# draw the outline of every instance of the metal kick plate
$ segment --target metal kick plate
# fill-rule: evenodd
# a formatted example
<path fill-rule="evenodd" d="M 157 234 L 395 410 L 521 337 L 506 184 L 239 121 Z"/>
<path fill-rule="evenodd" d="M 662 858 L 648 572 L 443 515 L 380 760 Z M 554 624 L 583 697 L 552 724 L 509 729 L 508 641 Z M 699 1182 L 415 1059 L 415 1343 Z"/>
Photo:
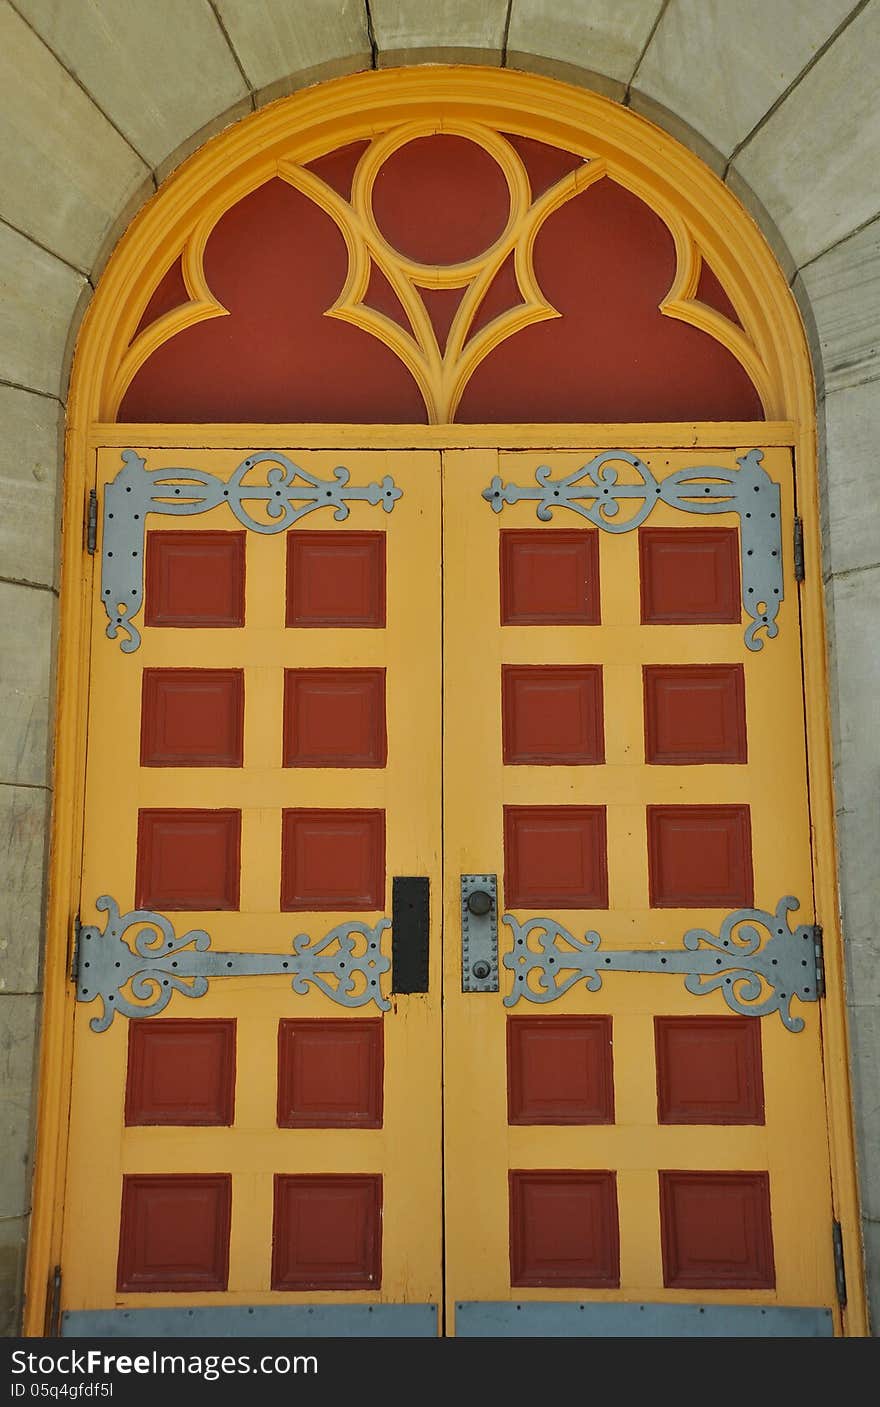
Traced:
<path fill-rule="evenodd" d="M 498 937 L 497 875 L 470 874 L 461 876 L 462 986 L 462 992 L 499 992 Z"/>

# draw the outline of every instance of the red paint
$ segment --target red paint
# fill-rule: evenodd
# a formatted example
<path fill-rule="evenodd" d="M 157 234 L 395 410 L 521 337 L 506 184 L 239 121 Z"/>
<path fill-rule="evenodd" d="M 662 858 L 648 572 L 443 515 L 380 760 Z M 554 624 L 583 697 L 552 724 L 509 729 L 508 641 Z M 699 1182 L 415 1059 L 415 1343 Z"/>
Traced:
<path fill-rule="evenodd" d="M 453 321 L 466 291 L 461 288 L 441 288 L 435 289 L 419 288 L 418 292 L 424 304 L 433 328 L 441 354 L 445 354 L 448 336 Z"/>
<path fill-rule="evenodd" d="M 708 665 L 647 665 L 643 668 L 646 763 L 672 765 L 720 763 L 745 764 L 748 760 L 746 727 L 744 671 L 740 664 Z"/>
<path fill-rule="evenodd" d="M 604 736 L 602 666 L 531 666 L 503 665 L 502 670 L 503 761 L 509 765 L 573 765 L 600 764 L 604 762 Z"/>
<path fill-rule="evenodd" d="M 641 622 L 650 624 L 738 623 L 742 616 L 738 535 L 735 528 L 643 528 L 639 531 Z"/>
<path fill-rule="evenodd" d="M 483 296 L 469 328 L 468 342 L 497 316 L 523 304 L 523 297 L 516 278 L 515 265 L 515 257 L 512 253 L 505 260 Z"/>
<path fill-rule="evenodd" d="M 271 1286 L 274 1290 L 380 1289 L 382 1260 L 381 1252 L 382 1176 L 377 1174 L 302 1175 L 275 1175 Z"/>
<path fill-rule="evenodd" d="M 585 164 L 583 157 L 534 139 L 516 134 L 506 133 L 505 138 L 517 152 L 526 167 L 533 201 L 570 172 Z"/>
<path fill-rule="evenodd" d="M 536 1016 L 507 1018 L 508 1123 L 519 1125 L 610 1124 L 614 1122 L 614 1097 L 612 1051 L 612 1018 L 608 1016 Z"/>
<path fill-rule="evenodd" d="M 132 341 L 146 328 L 165 314 L 191 301 L 183 277 L 181 260 L 179 256 L 171 265 L 158 282 L 145 308 Z"/>
<path fill-rule="evenodd" d="M 385 905 L 385 812 L 381 810 L 303 810 L 282 811 L 282 860 L 281 907 L 282 911 L 379 910 Z"/>
<path fill-rule="evenodd" d="M 412 330 L 410 321 L 392 286 L 376 264 L 372 264 L 367 288 L 363 301 L 369 307 L 386 315 L 412 336 Z"/>
<path fill-rule="evenodd" d="M 228 1173 L 198 1174 L 124 1175 L 123 1182 L 117 1279 L 117 1290 L 131 1292 L 183 1292 L 220 1291 L 227 1290 L 232 1189 L 232 1179 Z"/>
<path fill-rule="evenodd" d="M 132 1020 L 129 1024 L 128 1056 L 125 1107 L 125 1125 L 232 1125 L 234 1113 L 236 1022 L 228 1019 L 186 1019 Z"/>
<path fill-rule="evenodd" d="M 387 758 L 385 687 L 385 669 L 298 669 L 285 671 L 283 762 L 285 767 L 385 767 Z"/>
<path fill-rule="evenodd" d="M 772 1289 L 776 1286 L 771 1221 L 769 1179 L 768 1172 L 717 1172 L 661 1171 L 659 1175 L 664 1285 L 675 1289 Z"/>
<path fill-rule="evenodd" d="M 501 624 L 508 625 L 599 624 L 600 615 L 598 531 L 594 530 L 503 530 L 499 533 Z"/>
<path fill-rule="evenodd" d="M 381 1128 L 383 1118 L 383 1024 L 381 1019 L 281 1019 L 278 1032 L 278 1083 L 277 1122 L 280 1127 L 303 1128 Z"/>
<path fill-rule="evenodd" d="M 349 263 L 345 243 L 334 221 L 307 197 L 275 177 L 244 198 L 222 216 L 208 240 L 204 264 L 208 287 L 230 315 L 197 322 L 161 346 L 136 373 L 120 405 L 120 421 L 292 423 L 296 422 L 425 423 L 424 403 L 412 376 L 394 353 L 368 332 L 326 314 L 343 288 Z"/>
<path fill-rule="evenodd" d="M 764 1105 L 760 1022 L 750 1017 L 667 1017 L 655 1016 L 655 1037 L 658 1110 L 658 1122 L 662 1124 L 714 1124 L 735 1125 L 764 1123 Z"/>
<path fill-rule="evenodd" d="M 536 275 L 543 294 L 562 316 L 527 327 L 495 349 L 476 370 L 464 392 L 456 420 L 469 423 L 763 420 L 761 402 L 746 372 L 734 356 L 705 332 L 658 311 L 672 284 L 677 263 L 672 235 L 657 215 L 637 197 L 606 176 L 552 214 L 536 237 L 534 256 Z"/>
<path fill-rule="evenodd" d="M 608 1171 L 534 1171 L 510 1171 L 510 1252 L 511 1286 L 617 1288 L 620 1280 L 618 1212 L 615 1172 Z"/>
<path fill-rule="evenodd" d="M 382 532 L 317 531 L 313 532 L 289 532 L 287 536 L 287 594 L 286 623 L 288 627 L 327 627 L 382 628 L 386 619 L 386 538 Z"/>
<path fill-rule="evenodd" d="M 239 905 L 241 812 L 237 810 L 175 810 L 139 810 L 135 907 L 157 910 L 237 910 Z"/>
<path fill-rule="evenodd" d="M 146 626 L 195 627 L 241 627 L 245 619 L 245 533 L 149 531 L 146 545 L 146 579 L 144 621 Z"/>
<path fill-rule="evenodd" d="M 142 682 L 141 737 L 140 765 L 155 767 L 176 766 L 199 767 L 208 766 L 241 767 L 243 759 L 244 676 L 241 670 L 163 669 L 144 669 Z"/>
<path fill-rule="evenodd" d="M 557 806 L 553 807 L 507 806 L 504 811 L 505 881 L 505 903 L 512 908 L 556 908 L 567 909 L 608 907 L 606 816 L 604 807 Z"/>
<path fill-rule="evenodd" d="M 650 902 L 652 908 L 686 907 L 707 908 L 751 907 L 754 903 L 750 813 L 748 805 L 683 805 L 679 806 L 648 806 L 647 815 Z"/>
<path fill-rule="evenodd" d="M 723 286 L 707 262 L 703 259 L 695 297 L 699 301 L 719 312 L 738 326 L 743 326 Z"/>
<path fill-rule="evenodd" d="M 369 141 L 361 140 L 336 149 L 326 155 L 306 164 L 306 168 L 314 173 L 346 200 L 350 200 L 353 180 L 357 164 L 369 145 Z"/>
<path fill-rule="evenodd" d="M 414 139 L 393 153 L 380 168 L 373 189 L 373 211 L 380 231 L 396 251 L 421 263 L 449 265 L 471 259 L 490 247 L 502 233 L 508 221 L 510 205 L 508 187 L 500 167 L 482 147 L 460 136 L 438 134 Z"/>

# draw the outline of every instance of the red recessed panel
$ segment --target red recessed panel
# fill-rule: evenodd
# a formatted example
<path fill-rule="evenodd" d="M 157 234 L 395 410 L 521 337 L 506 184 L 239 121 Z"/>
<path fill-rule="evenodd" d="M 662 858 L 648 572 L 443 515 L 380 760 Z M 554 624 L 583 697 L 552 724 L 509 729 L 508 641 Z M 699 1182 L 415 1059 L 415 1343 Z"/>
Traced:
<path fill-rule="evenodd" d="M 508 1092 L 508 1123 L 515 1124 L 608 1124 L 614 1122 L 614 1101 L 612 1055 L 612 1017 L 536 1016 L 532 1017 L 507 1017 Z"/>
<path fill-rule="evenodd" d="M 305 809 L 283 811 L 282 816 L 282 865 L 281 910 L 381 910 L 385 901 L 385 814 L 383 810 L 354 810 Z"/>
<path fill-rule="evenodd" d="M 542 765 L 573 765 L 600 764 L 604 762 L 604 736 L 602 666 L 532 666 L 504 665 L 502 669 L 503 756 L 505 764 Z"/>
<path fill-rule="evenodd" d="M 658 1122 L 664 1124 L 764 1124 L 764 1104 L 760 1022 L 750 1017 L 657 1017 L 655 1027 Z"/>
<path fill-rule="evenodd" d="M 387 756 L 385 693 L 385 669 L 298 669 L 285 671 L 284 728 L 284 766 L 291 767 L 385 767 Z"/>
<path fill-rule="evenodd" d="M 278 1047 L 278 1090 L 277 1119 L 279 1126 L 304 1128 L 335 1127 L 378 1128 L 382 1126 L 383 1104 L 383 1024 L 381 1019 L 284 1019 L 279 1022 Z"/>
<path fill-rule="evenodd" d="M 239 905 L 241 816 L 238 810 L 182 810 L 143 810 L 139 812 L 135 903 L 137 907 L 158 910 L 237 910 Z"/>
<path fill-rule="evenodd" d="M 189 532 L 149 531 L 147 536 L 144 622 L 146 626 L 187 628 L 243 626 L 245 617 L 245 552 L 246 534 L 242 532 Z"/>
<path fill-rule="evenodd" d="M 646 763 L 673 765 L 719 763 L 746 763 L 748 759 L 746 728 L 744 672 L 740 664 L 708 665 L 660 665 L 643 667 Z"/>
<path fill-rule="evenodd" d="M 618 1211 L 615 1173 L 608 1171 L 539 1171 L 510 1171 L 510 1257 L 512 1286 L 583 1287 L 617 1288 L 620 1281 Z"/>
<path fill-rule="evenodd" d="M 656 624 L 739 623 L 742 614 L 737 529 L 730 528 L 640 528 L 639 535 L 641 618 L 643 623 Z"/>
<path fill-rule="evenodd" d="M 276 1175 L 273 1232 L 271 1287 L 276 1290 L 377 1289 L 381 1287 L 381 1248 L 382 1176 L 377 1174 L 343 1174 L 337 1175 Z"/>
<path fill-rule="evenodd" d="M 772 1289 L 775 1285 L 775 1275 L 768 1173 L 761 1171 L 729 1172 L 660 1171 L 659 1176 L 664 1285 L 671 1288 Z"/>
<path fill-rule="evenodd" d="M 232 1125 L 234 1112 L 236 1024 L 234 1020 L 206 1019 L 162 1019 L 153 1021 L 134 1020 L 129 1023 L 128 1057 L 125 1108 L 125 1125 Z"/>
<path fill-rule="evenodd" d="M 501 624 L 506 625 L 599 624 L 600 618 L 598 533 L 594 530 L 545 530 L 501 530 L 500 535 L 500 574 Z"/>
<path fill-rule="evenodd" d="M 647 813 L 650 907 L 750 907 L 753 903 L 753 879 L 749 806 L 744 805 L 648 806 Z"/>
<path fill-rule="evenodd" d="M 242 670 L 162 669 L 147 668 L 143 672 L 141 723 L 141 766 L 209 766 L 238 767 L 242 766 L 244 697 L 244 678 Z"/>
<path fill-rule="evenodd" d="M 380 628 L 385 626 L 385 534 L 378 532 L 289 532 L 287 539 L 287 598 L 286 623 L 288 627 L 325 627 Z"/>
<path fill-rule="evenodd" d="M 505 859 L 505 895 L 507 905 L 513 908 L 608 908 L 606 816 L 604 807 L 529 807 L 504 807 Z"/>
<path fill-rule="evenodd" d="M 182 1292 L 221 1291 L 227 1289 L 232 1183 L 230 1174 L 124 1175 L 117 1275 L 117 1290 L 133 1292 Z"/>

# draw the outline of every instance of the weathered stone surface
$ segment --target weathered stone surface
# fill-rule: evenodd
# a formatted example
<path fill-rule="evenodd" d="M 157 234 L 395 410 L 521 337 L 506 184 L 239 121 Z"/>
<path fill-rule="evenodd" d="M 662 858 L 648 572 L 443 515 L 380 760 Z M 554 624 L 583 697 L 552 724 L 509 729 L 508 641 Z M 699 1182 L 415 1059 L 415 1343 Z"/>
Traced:
<path fill-rule="evenodd" d="M 776 0 L 769 5 L 763 0 L 676 0 L 666 8 L 637 71 L 635 87 L 672 110 L 727 156 L 745 138 L 852 9 L 852 0 Z"/>
<path fill-rule="evenodd" d="M 62 62 L 75 75 L 150 166 L 155 166 L 190 135 L 247 94 L 247 89 L 221 29 L 207 4 L 180 4 L 178 0 L 154 0 L 120 5 L 117 0 L 89 0 L 89 4 L 59 4 L 57 0 L 17 0 L 18 8 Z"/>
<path fill-rule="evenodd" d="M 0 717 L 4 721 L 0 733 L 0 781 L 43 787 L 47 783 L 49 694 L 55 596 L 47 589 L 0 583 Z"/>
<path fill-rule="evenodd" d="M 49 793 L 41 788 L 12 786 L 0 783 L 0 992 L 35 992 L 39 985 L 43 903 L 44 870 L 48 839 Z"/>
<path fill-rule="evenodd" d="M 0 1136 L 4 1153 L 0 1166 L 0 1218 L 13 1217 L 28 1210 L 31 1160 L 31 1092 L 35 1072 L 39 1011 L 38 998 L 32 995 L 2 995 L 0 999 Z"/>
<path fill-rule="evenodd" d="M 477 61 L 490 62 L 495 54 L 500 62 L 507 13 L 507 0 L 371 0 L 371 11 L 380 67 L 405 62 L 424 62 L 429 57 L 461 51 L 461 57 L 467 57 L 467 50 L 473 50 Z"/>
<path fill-rule="evenodd" d="M 26 1253 L 26 1242 L 29 1219 L 26 1215 L 0 1221 L 0 1337 L 14 1337 L 19 1333 L 22 1286 Z"/>
<path fill-rule="evenodd" d="M 508 55 L 511 66 L 520 66 L 531 55 L 540 55 L 574 65 L 625 83 L 629 82 L 660 9 L 659 0 L 593 0 L 586 6 L 579 0 L 513 0 L 508 38 Z"/>
<path fill-rule="evenodd" d="M 818 329 L 826 392 L 880 377 L 880 222 L 879 218 L 802 269 L 800 275 L 809 298 Z"/>
<path fill-rule="evenodd" d="M 630 90 L 629 105 L 632 110 L 652 122 L 691 150 L 717 174 L 722 176 L 727 163 L 727 158 L 698 131 L 673 111 L 649 96 L 634 88 Z"/>
<path fill-rule="evenodd" d="M 871 1331 L 875 1336 L 880 1334 L 880 1220 L 870 1220 L 864 1219 L 862 1227 L 866 1262 L 866 1274 L 869 1308 L 871 1319 Z"/>
<path fill-rule="evenodd" d="M 89 286 L 85 278 L 17 232 L 0 223 L 0 379 L 57 396 L 62 395 L 66 374 L 66 356 L 69 330 L 79 302 L 87 295 Z"/>
<path fill-rule="evenodd" d="M 876 458 L 878 429 L 880 422 L 880 380 L 828 394 L 825 404 L 826 439 L 825 489 L 827 496 L 828 530 L 824 550 L 824 571 L 837 573 L 880 564 L 880 518 L 866 500 L 866 470 Z"/>
<path fill-rule="evenodd" d="M 11 223 L 81 270 L 89 271 L 108 228 L 139 191 L 152 188 L 148 168 L 32 30 L 9 6 L 0 8 L 0 118 L 5 136 L 0 144 L 0 189 L 3 193 L 0 213 Z"/>
<path fill-rule="evenodd" d="M 731 191 L 758 225 L 777 261 L 789 282 L 794 276 L 798 266 L 797 261 L 785 241 L 771 213 L 755 191 L 743 178 L 734 165 L 729 165 L 725 181 Z"/>
<path fill-rule="evenodd" d="M 878 213 L 877 151 L 880 140 L 880 106 L 877 102 L 876 56 L 880 47 L 880 6 L 870 3 L 850 24 L 737 156 L 734 164 L 747 183 L 759 194 L 800 266 Z"/>
<path fill-rule="evenodd" d="M 63 413 L 59 403 L 46 397 L 0 385 L 0 424 L 3 428 L 0 444 L 0 577 L 52 585 L 57 577 L 56 485 L 62 445 Z"/>
<path fill-rule="evenodd" d="M 324 77 L 355 71 L 371 65 L 371 49 L 363 0 L 338 0 L 330 6 L 323 0 L 297 0 L 297 4 L 281 4 L 276 0 L 216 0 L 216 6 L 244 71 L 255 91 L 271 87 L 273 97 L 294 90 L 317 73 Z"/>
<path fill-rule="evenodd" d="M 880 1221 L 880 1113 L 877 1109 L 876 1051 L 880 1043 L 880 1009 L 858 1004 L 849 1008 L 849 1020 L 856 1107 L 861 1111 L 860 1150 L 860 1176 L 863 1213 L 874 1221 Z M 875 1307 L 880 1310 L 880 1303 Z"/>

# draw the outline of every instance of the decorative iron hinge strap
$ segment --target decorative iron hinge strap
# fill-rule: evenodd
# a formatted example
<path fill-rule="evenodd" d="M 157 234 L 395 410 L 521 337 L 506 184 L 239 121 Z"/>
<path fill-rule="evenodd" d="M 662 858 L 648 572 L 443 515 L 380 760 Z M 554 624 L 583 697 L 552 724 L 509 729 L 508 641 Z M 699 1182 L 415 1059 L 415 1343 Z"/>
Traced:
<path fill-rule="evenodd" d="M 843 1308 L 847 1306 L 847 1287 L 842 1230 L 841 1223 L 835 1218 L 832 1222 L 832 1241 L 836 1292 L 839 1305 Z"/>
<path fill-rule="evenodd" d="M 230 976 L 290 974 L 294 991 L 303 996 L 312 984 L 336 1003 L 353 1008 L 373 1002 L 383 1011 L 391 1004 L 381 993 L 380 979 L 390 968 L 390 959 L 381 953 L 381 934 L 392 925 L 385 917 L 372 926 L 358 920 L 341 923 L 316 941 L 301 933 L 293 939 L 292 954 L 210 951 L 211 939 L 205 930 L 193 929 L 177 937 L 168 918 L 150 910 L 136 910 L 123 914 L 111 895 L 98 898 L 96 908 L 108 915 L 104 930 L 92 925 L 81 927 L 76 1000 L 87 1003 L 99 998 L 103 1010 L 89 1022 L 96 1033 L 108 1029 L 116 1013 L 132 1018 L 150 1017 L 164 1010 L 175 991 L 193 999 L 206 995 L 210 979 Z M 124 938 L 128 930 L 133 930 L 133 947 Z"/>
<path fill-rule="evenodd" d="M 790 1013 L 792 999 L 813 1003 L 819 999 L 813 925 L 800 925 L 791 930 L 787 913 L 800 907 L 796 897 L 784 896 L 773 912 L 745 908 L 727 916 L 717 937 L 705 929 L 692 929 L 684 934 L 684 951 L 642 950 L 602 950 L 600 934 L 590 930 L 582 940 L 549 917 L 533 917 L 521 923 L 511 914 L 504 914 L 503 922 L 513 931 L 514 949 L 503 957 L 503 964 L 514 973 L 514 986 L 504 1005 L 512 1006 L 522 999 L 539 1004 L 553 1001 L 581 980 L 591 992 L 602 987 L 602 974 L 609 971 L 684 974 L 686 989 L 696 996 L 719 990 L 729 1008 L 739 1014 L 761 1017 L 778 1011 L 783 1024 L 793 1033 L 804 1029 L 803 1019 Z M 769 936 L 762 946 L 762 930 Z"/>
<path fill-rule="evenodd" d="M 128 636 L 119 645 L 125 653 L 138 649 L 141 635 L 133 620 L 142 606 L 145 520 L 149 513 L 179 516 L 196 515 L 226 504 L 243 527 L 262 534 L 278 534 L 317 509 L 332 508 L 334 520 L 343 521 L 350 515 L 349 503 L 359 501 L 391 512 L 402 493 L 390 476 L 364 486 L 351 486 L 349 469 L 336 466 L 332 480 L 321 480 L 276 450 L 251 453 L 226 480 L 195 468 L 166 468 L 147 470 L 145 460 L 132 449 L 122 451 L 123 469 L 105 488 L 102 541 L 102 600 L 108 619 L 107 636 L 114 640 L 121 629 Z M 274 466 L 267 471 L 265 485 L 248 482 L 250 471 L 264 462 Z M 249 506 L 262 503 L 264 518 L 253 517 Z"/>
<path fill-rule="evenodd" d="M 566 508 L 580 515 L 605 532 L 616 534 L 633 530 L 645 522 L 659 501 L 688 513 L 706 514 L 735 513 L 739 516 L 743 609 L 752 619 L 745 632 L 746 647 L 755 651 L 764 647 L 757 633 L 764 630 L 769 639 L 779 634 L 776 619 L 784 594 L 783 586 L 780 488 L 762 467 L 763 451 L 755 448 L 737 460 L 738 470 L 715 465 L 680 469 L 659 481 L 639 457 L 623 449 L 606 450 L 569 475 L 552 480 L 552 469 L 544 464 L 535 471 L 536 487 L 504 484 L 498 475 L 482 493 L 496 513 L 519 501 L 535 501 L 538 519 L 549 521 L 555 509 Z M 620 483 L 614 462 L 631 467 L 639 482 Z M 635 506 L 630 518 L 618 518 L 622 502 Z"/>

